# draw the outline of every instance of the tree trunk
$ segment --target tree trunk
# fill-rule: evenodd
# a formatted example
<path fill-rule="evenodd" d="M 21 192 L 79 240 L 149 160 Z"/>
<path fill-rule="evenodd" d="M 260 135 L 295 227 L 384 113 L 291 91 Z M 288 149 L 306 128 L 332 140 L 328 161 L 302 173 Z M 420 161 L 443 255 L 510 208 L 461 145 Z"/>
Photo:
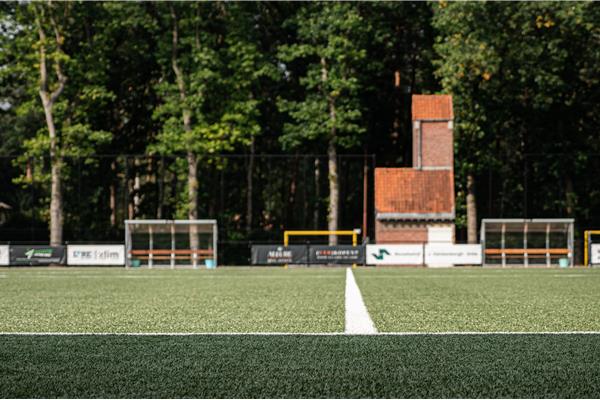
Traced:
<path fill-rule="evenodd" d="M 53 106 L 64 89 L 67 78 L 63 73 L 60 61 L 55 60 L 54 65 L 58 83 L 57 87 L 54 91 L 50 92 L 49 87 L 46 61 L 47 61 L 45 44 L 47 40 L 45 32 L 43 28 L 41 16 L 37 11 L 37 6 L 33 6 L 36 14 L 36 22 L 40 41 L 39 52 L 40 83 L 39 90 L 39 95 L 43 106 L 50 142 L 51 181 L 50 206 L 50 245 L 58 245 L 62 244 L 63 229 L 63 212 L 61 180 L 61 169 L 62 163 L 57 132 L 53 117 Z M 62 53 L 62 44 L 64 40 L 58 29 L 58 27 L 50 11 L 49 19 L 54 31 L 56 44 L 58 52 Z"/>
<path fill-rule="evenodd" d="M 337 152 L 333 138 L 329 140 L 328 151 L 328 166 L 329 170 L 328 174 L 329 182 L 329 205 L 328 226 L 328 230 L 333 231 L 338 230 L 339 189 L 337 165 Z M 337 235 L 329 235 L 329 245 L 333 246 L 338 244 Z"/>
<path fill-rule="evenodd" d="M 255 158 L 255 138 L 256 137 L 252 136 L 250 146 L 250 154 L 247 171 L 247 188 L 246 211 L 246 232 L 248 235 L 251 233 L 253 222 L 253 174 Z"/>
<path fill-rule="evenodd" d="M 337 151 L 335 146 L 336 138 L 336 110 L 335 99 L 329 94 L 327 89 L 328 75 L 328 70 L 326 58 L 321 57 L 321 79 L 322 85 L 321 89 L 328 102 L 329 113 L 329 117 L 331 124 L 329 135 L 328 148 L 328 169 L 329 191 L 328 224 L 328 230 L 333 231 L 338 230 L 339 198 L 339 187 L 337 165 Z M 337 235 L 330 234 L 329 237 L 329 246 L 338 245 Z"/>
<path fill-rule="evenodd" d="M 109 202 L 110 208 L 110 222 L 111 228 L 116 228 L 116 218 L 117 220 L 116 211 L 116 188 L 114 180 L 116 175 L 116 162 L 112 160 L 111 165 L 111 171 L 112 173 L 110 187 L 109 186 L 110 194 Z"/>
<path fill-rule="evenodd" d="M 61 161 L 59 157 L 53 156 L 51 154 L 51 191 L 50 214 L 50 245 L 53 246 L 61 245 L 63 236 L 63 208 L 62 201 L 61 178 Z"/>
<path fill-rule="evenodd" d="M 390 135 L 391 143 L 394 148 L 397 148 L 401 130 L 401 120 L 402 110 L 400 84 L 400 71 L 396 70 L 394 73 L 394 106 L 393 117 L 392 130 Z"/>
<path fill-rule="evenodd" d="M 193 220 L 198 219 L 198 190 L 197 167 L 197 156 L 192 152 L 187 152 L 188 170 L 188 219 Z M 190 248 L 193 250 L 197 250 L 199 245 L 199 241 L 197 227 L 196 225 L 190 225 L 190 229 L 189 233 L 190 237 Z"/>
<path fill-rule="evenodd" d="M 158 173 L 157 180 L 158 191 L 157 208 L 156 213 L 157 219 L 163 219 L 163 213 L 164 191 L 164 186 L 165 162 L 164 157 L 161 157 L 159 161 Z"/>
<path fill-rule="evenodd" d="M 574 189 L 573 181 L 571 177 L 567 175 L 565 178 L 565 207 L 566 215 L 570 217 L 574 215 L 575 206 L 576 202 L 576 195 Z"/>
<path fill-rule="evenodd" d="M 174 8 L 171 2 L 170 8 L 173 25 L 172 30 L 172 68 L 175 75 L 182 106 L 182 115 L 184 131 L 189 134 L 192 131 L 191 122 L 192 111 L 186 106 L 187 98 L 185 81 L 183 73 L 178 64 L 178 19 Z M 197 166 L 197 157 L 191 149 L 187 152 L 188 172 L 188 219 L 192 220 L 198 218 L 198 189 Z M 196 225 L 189 225 L 189 232 L 190 250 L 197 250 L 199 243 L 198 233 Z M 190 149 L 193 143 L 188 143 L 188 149 Z M 196 262 L 194 258 L 194 266 Z"/>
<path fill-rule="evenodd" d="M 63 213 L 62 206 L 61 177 L 61 160 L 59 154 L 59 147 L 57 141 L 56 129 L 53 119 L 53 114 L 52 109 L 53 103 L 49 98 L 47 92 L 40 91 L 40 96 L 42 99 L 47 126 L 50 138 L 51 183 L 50 204 L 50 245 L 54 246 L 62 244 Z"/>
<path fill-rule="evenodd" d="M 466 198 L 467 218 L 467 222 L 468 244 L 474 244 L 478 243 L 477 236 L 477 213 L 476 200 L 475 181 L 474 177 L 472 173 L 468 173 L 467 178 L 467 194 Z"/>
<path fill-rule="evenodd" d="M 296 226 L 296 216 L 295 209 L 297 189 L 298 167 L 299 159 L 297 153 L 294 158 L 293 164 L 291 167 L 292 171 L 292 175 L 290 181 L 289 180 L 288 196 L 286 208 L 286 227 L 292 227 Z"/>
<path fill-rule="evenodd" d="M 140 165 L 140 161 L 138 157 L 134 157 L 134 169 L 133 192 L 133 207 L 134 211 L 133 211 L 135 218 L 140 214 L 140 208 L 142 200 L 141 197 L 141 188 Z"/>
<path fill-rule="evenodd" d="M 315 192 L 315 201 L 313 217 L 313 230 L 319 230 L 320 212 L 321 197 L 320 190 L 320 159 L 317 157 L 315 157 L 314 164 L 314 170 Z"/>
<path fill-rule="evenodd" d="M 128 219 L 135 219 L 134 204 L 133 200 L 134 192 L 134 182 L 131 178 L 130 165 L 129 157 L 125 158 L 127 172 L 125 177 L 126 179 L 126 183 L 127 191 L 126 195 L 127 197 L 127 201 Z"/>

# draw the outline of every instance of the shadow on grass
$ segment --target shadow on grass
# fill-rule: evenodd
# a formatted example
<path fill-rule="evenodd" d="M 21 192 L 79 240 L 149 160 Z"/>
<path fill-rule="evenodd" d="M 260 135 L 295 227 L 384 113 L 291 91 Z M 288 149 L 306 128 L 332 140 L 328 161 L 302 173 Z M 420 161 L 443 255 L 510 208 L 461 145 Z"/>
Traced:
<path fill-rule="evenodd" d="M 53 336 L 26 336 L 9 335 L 0 337 L 0 398 L 53 398 L 57 397 L 86 398 L 280 398 L 284 397 L 303 398 L 437 398 L 510 397 L 577 398 L 598 397 L 600 390 L 600 335 L 569 335 L 375 336 Z"/>

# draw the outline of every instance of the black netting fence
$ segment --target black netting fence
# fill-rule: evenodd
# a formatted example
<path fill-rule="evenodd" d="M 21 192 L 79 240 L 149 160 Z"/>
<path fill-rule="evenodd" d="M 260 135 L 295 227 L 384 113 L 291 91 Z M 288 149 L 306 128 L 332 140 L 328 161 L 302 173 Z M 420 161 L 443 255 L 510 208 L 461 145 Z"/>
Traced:
<path fill-rule="evenodd" d="M 327 156 L 317 155 L 221 155 L 198 158 L 198 217 L 208 219 L 217 219 L 219 226 L 219 259 L 222 264 L 248 264 L 251 244 L 282 243 L 284 229 L 327 229 L 329 181 Z M 187 219 L 187 184 L 188 164 L 185 156 L 129 156 L 65 157 L 61 166 L 64 218 L 63 241 L 74 243 L 122 242 L 124 238 L 124 219 Z M 31 159 L 3 156 L 0 160 L 0 207 L 0 241 L 15 243 L 47 243 L 51 164 L 48 158 Z M 362 228 L 363 216 L 364 175 L 367 170 L 368 222 L 367 233 L 373 235 L 373 173 L 375 158 L 370 155 L 339 155 L 337 161 L 340 196 L 339 229 Z M 326 239 L 313 238 L 313 243 Z"/>
<path fill-rule="evenodd" d="M 200 156 L 198 163 L 198 218 L 217 219 L 219 224 L 219 258 L 226 264 L 248 264 L 251 244 L 276 244 L 282 242 L 284 229 L 326 229 L 329 191 L 327 157 L 323 155 L 243 155 Z M 110 155 L 104 156 L 64 158 L 62 163 L 64 216 L 64 241 L 98 243 L 124 241 L 124 219 L 187 219 L 187 161 L 185 156 Z M 494 168 L 482 168 L 475 174 L 478 218 L 575 218 L 575 258 L 581 259 L 583 229 L 600 229 L 600 190 L 596 178 L 600 165 L 600 155 L 529 154 Z M 0 242 L 23 243 L 48 243 L 48 226 L 50 178 L 50 160 L 46 158 L 30 159 L 13 156 L 0 158 Z M 339 224 L 340 229 L 363 228 L 363 204 L 365 165 L 367 172 L 367 236 L 374 238 L 373 175 L 376 160 L 374 155 L 340 155 L 337 160 L 340 193 Z M 456 186 L 457 242 L 466 242 L 465 180 L 457 163 L 455 176 Z M 311 243 L 325 243 L 324 237 L 309 239 Z"/>

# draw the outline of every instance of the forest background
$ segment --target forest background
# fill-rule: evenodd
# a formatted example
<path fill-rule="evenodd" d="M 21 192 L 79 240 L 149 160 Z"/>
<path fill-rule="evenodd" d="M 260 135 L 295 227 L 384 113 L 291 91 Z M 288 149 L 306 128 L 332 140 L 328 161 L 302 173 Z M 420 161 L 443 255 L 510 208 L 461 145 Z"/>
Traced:
<path fill-rule="evenodd" d="M 454 102 L 455 169 L 457 241 L 476 241 L 480 218 L 575 217 L 578 248 L 583 229 L 600 228 L 600 70 L 600 3 L 591 2 L 438 2 L 134 2 L 0 2 L 0 240 L 14 242 L 122 242 L 124 218 L 217 218 L 224 256 L 229 263 L 247 263 L 249 243 L 279 243 L 284 229 L 362 228 L 364 180 L 367 176 L 367 235 L 373 237 L 373 168 L 411 166 L 411 94 L 451 93 Z"/>

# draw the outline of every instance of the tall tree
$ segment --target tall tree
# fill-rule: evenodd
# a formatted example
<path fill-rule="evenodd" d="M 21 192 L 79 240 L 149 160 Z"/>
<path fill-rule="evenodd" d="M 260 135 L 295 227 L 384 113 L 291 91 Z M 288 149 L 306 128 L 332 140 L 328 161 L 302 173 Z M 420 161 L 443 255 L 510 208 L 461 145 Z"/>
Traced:
<path fill-rule="evenodd" d="M 346 3 L 312 3 L 305 6 L 289 21 L 297 27 L 297 43 L 280 46 L 280 57 L 283 63 L 293 63 L 301 60 L 306 63 L 305 73 L 297 78 L 305 90 L 304 98 L 297 100 L 280 99 L 279 104 L 281 111 L 289 114 L 291 121 L 284 126 L 284 135 L 280 138 L 284 148 L 289 149 L 311 141 L 325 144 L 327 148 L 329 191 L 328 230 L 339 230 L 339 185 L 337 160 L 338 148 L 348 148 L 357 145 L 365 130 L 361 117 L 358 95 L 360 84 L 358 77 L 361 65 L 366 55 L 364 47 L 364 24 L 356 4 Z M 328 240 L 331 245 L 337 244 L 337 236 L 331 235 Z"/>
<path fill-rule="evenodd" d="M 67 77 L 63 70 L 63 63 L 66 55 L 63 50 L 64 36 L 54 14 L 55 7 L 50 1 L 46 6 L 42 4 L 33 6 L 39 38 L 39 64 L 40 68 L 39 75 L 39 94 L 43 107 L 49 138 L 49 152 L 51 164 L 50 225 L 50 245 L 58 245 L 62 244 L 63 216 L 63 210 L 61 180 L 61 165 L 62 161 L 59 155 L 59 145 L 53 110 L 55 104 L 65 87 Z M 53 61 L 55 76 L 55 87 L 51 88 L 51 78 L 48 73 L 48 62 Z M 54 38 L 49 41 L 46 34 L 47 28 L 51 29 Z M 66 16 L 69 11 L 69 3 L 64 3 L 62 7 Z"/>
<path fill-rule="evenodd" d="M 49 183 L 49 212 L 42 213 L 49 222 L 50 242 L 53 246 L 63 241 L 64 207 L 64 195 L 65 183 L 70 171 L 64 162 L 65 157 L 84 157 L 92 153 L 95 147 L 110 140 L 110 134 L 96 126 L 94 109 L 102 108 L 112 96 L 103 87 L 102 73 L 90 72 L 87 57 L 94 54 L 94 46 L 90 40 L 85 40 L 85 30 L 74 21 L 87 12 L 94 13 L 91 9 L 71 3 L 54 3 L 49 1 L 41 3 L 17 4 L 9 16 L 7 24 L 15 28 L 12 39 L 5 48 L 3 74 L 16 76 L 21 85 L 22 102 L 15 104 L 7 104 L 8 109 L 14 109 L 17 120 L 33 122 L 21 139 L 22 154 L 17 161 L 22 165 L 27 165 L 24 175 L 16 180 L 20 183 L 29 184 L 33 175 L 31 164 L 27 159 L 50 159 L 50 173 L 47 177 L 43 170 L 43 161 L 35 170 L 39 177 L 38 182 Z"/>
<path fill-rule="evenodd" d="M 585 100 L 598 91 L 598 81 L 591 78 L 589 66 L 597 61 L 597 25 L 593 21 L 598 9 L 593 3 L 441 3 L 435 6 L 434 25 L 440 33 L 435 48 L 438 54 L 437 73 L 445 90 L 453 95 L 457 117 L 458 169 L 461 191 L 466 191 L 469 238 L 475 238 L 476 218 L 475 177 L 488 168 L 499 172 L 506 189 L 501 197 L 510 196 L 520 204 L 510 206 L 514 213 L 516 208 L 523 216 L 527 211 L 527 200 L 520 201 L 519 197 L 525 189 L 522 176 L 528 154 L 542 152 L 565 152 L 590 151 L 585 115 L 591 116 L 593 107 Z M 559 163 L 547 164 L 545 174 L 559 177 L 575 165 L 569 160 L 570 167 Z M 570 194 L 566 194 L 560 214 L 573 215 L 574 197 Z M 572 184 L 561 182 L 565 192 L 572 193 Z M 536 213 L 542 212 L 544 208 L 537 208 Z"/>
<path fill-rule="evenodd" d="M 246 146 L 260 132 L 256 96 L 253 92 L 254 82 L 269 69 L 261 59 L 255 44 L 242 37 L 241 32 L 232 28 L 232 24 L 239 22 L 238 9 L 215 3 L 168 3 L 169 23 L 171 28 L 170 43 L 162 47 L 169 50 L 169 56 L 162 59 L 169 64 L 164 71 L 164 81 L 158 85 L 164 101 L 156 110 L 155 117 L 164 124 L 156 142 L 150 146 L 150 151 L 165 153 L 185 152 L 187 161 L 187 204 L 181 210 L 186 210 L 188 219 L 198 219 L 198 157 L 232 150 L 241 144 Z M 193 231 L 190 236 L 191 247 L 197 246 L 197 236 Z"/>

